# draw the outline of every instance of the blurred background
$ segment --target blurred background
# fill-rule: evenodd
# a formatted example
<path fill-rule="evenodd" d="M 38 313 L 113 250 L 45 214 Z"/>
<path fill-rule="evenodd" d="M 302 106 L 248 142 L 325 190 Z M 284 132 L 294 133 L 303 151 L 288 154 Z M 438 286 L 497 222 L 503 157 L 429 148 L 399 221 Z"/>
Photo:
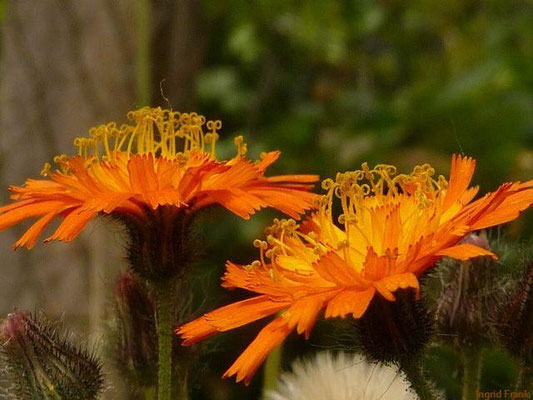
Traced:
<path fill-rule="evenodd" d="M 253 158 L 267 150 L 280 149 L 284 154 L 270 173 L 316 173 L 328 178 L 338 171 L 357 169 L 362 162 L 394 164 L 406 171 L 418 163 L 431 162 L 440 173 L 448 174 L 451 153 L 463 153 L 479 160 L 475 180 L 485 193 L 504 181 L 533 178 L 533 4 L 526 0 L 359 1 L 213 0 L 5 0 L 0 2 L 1 43 L 0 56 L 0 185 L 3 204 L 8 200 L 7 186 L 38 176 L 43 164 L 57 154 L 73 154 L 73 138 L 86 135 L 91 126 L 113 120 L 123 123 L 127 111 L 145 105 L 160 105 L 182 111 L 194 111 L 223 122 L 221 156 L 233 154 L 233 135 L 244 134 Z M 4 315 L 15 307 L 32 310 L 41 309 L 54 318 L 62 317 L 67 325 L 101 349 L 115 273 L 126 265 L 122 259 L 123 238 L 120 229 L 102 218 L 71 245 L 54 243 L 12 253 L 11 246 L 25 226 L 0 232 L 0 315 Z M 240 293 L 223 292 L 218 286 L 225 260 L 247 263 L 257 257 L 252 242 L 276 214 L 264 211 L 247 223 L 217 210 L 204 213 L 198 229 L 204 244 L 202 258 L 195 267 L 195 315 L 239 297 Z M 258 399 L 262 380 L 260 372 L 249 388 L 219 378 L 259 329 L 255 325 L 216 338 L 193 390 L 195 399 Z M 452 400 L 459 397 L 457 378 L 460 361 L 444 349 L 434 349 L 429 363 L 440 386 Z M 495 351 L 487 355 L 481 388 L 491 390 L 512 385 L 516 370 L 506 353 Z M 324 344 L 320 326 L 309 342 L 293 336 L 286 347 L 284 366 L 298 354 L 316 351 Z M 513 240 L 531 241 L 532 213 L 506 228 Z M 112 382 L 106 398 L 122 399 L 120 382 Z"/>

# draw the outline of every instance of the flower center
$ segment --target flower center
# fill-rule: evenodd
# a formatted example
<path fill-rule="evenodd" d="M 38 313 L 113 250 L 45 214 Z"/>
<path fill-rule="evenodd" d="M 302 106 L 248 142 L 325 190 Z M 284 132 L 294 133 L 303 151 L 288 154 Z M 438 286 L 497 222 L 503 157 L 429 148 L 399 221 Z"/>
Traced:
<path fill-rule="evenodd" d="M 339 223 L 345 225 L 345 231 L 348 232 L 348 225 L 356 225 L 357 217 L 361 212 L 363 208 L 375 208 L 396 203 L 400 196 L 414 196 L 419 209 L 423 209 L 433 204 L 447 189 L 448 183 L 442 175 L 435 179 L 435 169 L 428 164 L 416 166 L 410 174 L 398 174 L 395 166 L 380 164 L 373 169 L 369 168 L 367 163 L 363 163 L 361 170 L 347 172 L 337 174 L 336 179 L 327 179 L 322 182 L 322 188 L 327 192 L 319 204 L 320 212 L 332 220 L 333 197 L 341 199 L 342 212 L 339 217 Z"/>

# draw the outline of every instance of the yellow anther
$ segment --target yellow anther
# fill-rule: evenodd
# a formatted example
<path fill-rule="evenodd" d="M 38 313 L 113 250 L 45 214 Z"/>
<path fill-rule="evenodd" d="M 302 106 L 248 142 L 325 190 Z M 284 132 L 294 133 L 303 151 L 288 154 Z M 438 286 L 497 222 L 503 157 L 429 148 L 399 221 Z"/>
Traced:
<path fill-rule="evenodd" d="M 243 157 L 247 154 L 247 146 L 245 142 L 244 144 L 244 139 L 242 135 L 238 136 L 234 138 L 234 143 L 237 148 L 237 153 L 236 158 Z"/>
<path fill-rule="evenodd" d="M 69 172 L 68 161 L 68 156 L 64 155 L 59 155 L 54 157 L 54 163 L 58 165 L 63 173 L 67 174 Z"/>
<path fill-rule="evenodd" d="M 368 206 L 365 200 L 373 196 L 379 199 L 378 204 L 392 200 L 397 196 L 407 193 L 414 195 L 419 208 L 423 209 L 431 205 L 447 189 L 448 183 L 441 175 L 437 180 L 433 179 L 436 170 L 427 163 L 414 168 L 411 174 L 398 174 L 395 166 L 380 164 L 371 169 L 367 163 L 363 163 L 360 170 L 336 174 L 335 180 L 327 179 L 322 182 L 322 188 L 327 191 L 324 196 L 315 200 L 315 204 L 319 209 L 320 216 L 331 220 L 333 216 L 333 201 L 335 197 L 339 198 L 342 207 L 341 214 L 338 218 L 338 222 L 345 226 L 345 230 L 349 240 L 350 231 L 348 225 L 358 228 L 358 216 L 362 209 Z"/>
<path fill-rule="evenodd" d="M 331 178 L 326 178 L 328 179 L 323 180 L 321 185 L 323 190 L 328 190 L 332 187 L 333 187 L 335 183 Z"/>
<path fill-rule="evenodd" d="M 267 242 L 256 239 L 253 243 L 254 247 L 259 248 L 265 250 L 269 247 L 268 246 Z"/>
<path fill-rule="evenodd" d="M 349 241 L 347 240 L 343 240 L 338 243 L 338 248 L 339 250 L 349 247 Z"/>
<path fill-rule="evenodd" d="M 113 122 L 90 128 L 88 138 L 75 138 L 74 143 L 78 150 L 78 155 L 87 160 L 95 157 L 98 161 L 105 159 L 110 162 L 116 159 L 118 153 L 126 153 L 129 157 L 131 153 L 141 154 L 153 153 L 160 157 L 172 160 L 176 160 L 181 163 L 189 159 L 189 154 L 193 152 L 207 152 L 212 160 L 216 158 L 215 144 L 219 137 L 218 132 L 222 125 L 221 121 L 206 121 L 206 118 L 195 113 L 180 113 L 160 108 L 151 108 L 145 107 L 127 114 L 128 119 L 131 123 L 120 126 Z M 240 136 L 238 151 L 239 156 L 246 156 L 246 146 Z M 211 145 L 206 150 L 206 144 Z M 206 126 L 207 131 L 203 131 Z"/>
<path fill-rule="evenodd" d="M 438 177 L 438 181 L 437 184 L 439 188 L 439 189 L 443 190 L 448 188 L 448 182 L 443 175 L 441 175 Z"/>
<path fill-rule="evenodd" d="M 322 256 L 325 252 L 323 248 L 319 245 L 318 245 L 313 248 L 313 253 L 320 256 L 321 254 Z"/>
<path fill-rule="evenodd" d="M 46 177 L 50 176 L 51 170 L 51 164 L 47 162 L 47 163 L 44 164 L 43 168 L 40 173 L 41 176 Z"/>

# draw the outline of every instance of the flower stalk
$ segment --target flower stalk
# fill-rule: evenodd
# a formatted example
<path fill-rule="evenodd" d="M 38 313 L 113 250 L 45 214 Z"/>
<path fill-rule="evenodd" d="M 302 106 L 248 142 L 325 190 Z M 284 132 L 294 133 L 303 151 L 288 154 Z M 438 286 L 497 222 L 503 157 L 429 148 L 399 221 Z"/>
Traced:
<path fill-rule="evenodd" d="M 156 400 L 158 389 L 168 387 L 168 373 L 170 369 L 171 399 L 187 399 L 187 384 L 192 366 L 197 359 L 198 349 L 184 349 L 170 337 L 171 355 L 171 367 L 168 363 L 169 327 L 187 317 L 190 312 L 190 293 L 183 279 L 178 277 L 171 279 L 154 282 L 148 282 L 131 271 L 118 273 L 115 289 L 115 309 L 116 317 L 111 325 L 112 350 L 114 354 L 114 364 L 132 392 L 147 400 Z"/>
<path fill-rule="evenodd" d="M 434 389 L 422 372 L 422 368 L 420 364 L 419 360 L 413 360 L 410 362 L 404 362 L 400 365 L 400 369 L 404 372 L 412 388 L 415 392 L 420 400 L 437 400 Z"/>
<path fill-rule="evenodd" d="M 158 344 L 158 400 L 171 400 L 172 378 L 172 338 L 173 334 L 172 329 L 172 319 L 174 314 L 173 307 L 173 296 L 175 292 L 175 284 L 173 280 L 157 284 L 155 288 L 156 298 L 156 321 Z"/>
<path fill-rule="evenodd" d="M 150 213 L 149 223 L 144 225 L 132 221 L 126 222 L 130 239 L 128 256 L 132 270 L 147 282 L 154 296 L 155 308 L 155 322 L 157 341 L 157 386 L 158 400 L 171 400 L 174 386 L 180 394 L 180 399 L 187 399 L 186 382 L 174 382 L 180 386 L 173 385 L 172 347 L 173 333 L 173 325 L 176 315 L 176 291 L 181 282 L 190 262 L 193 251 L 193 244 L 190 238 L 191 219 L 189 214 L 177 212 L 170 208 L 162 207 L 155 212 Z"/>

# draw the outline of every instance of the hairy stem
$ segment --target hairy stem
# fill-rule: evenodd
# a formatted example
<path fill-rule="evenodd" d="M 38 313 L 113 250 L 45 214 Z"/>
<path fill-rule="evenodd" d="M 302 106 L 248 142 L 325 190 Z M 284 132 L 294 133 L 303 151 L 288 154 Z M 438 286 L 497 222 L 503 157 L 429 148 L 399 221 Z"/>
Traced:
<path fill-rule="evenodd" d="M 171 380 L 172 376 L 172 328 L 173 308 L 174 282 L 160 282 L 155 286 L 157 312 L 156 313 L 157 322 L 156 320 L 158 343 L 158 400 L 170 400 L 172 384 Z"/>
<path fill-rule="evenodd" d="M 419 362 L 412 360 L 414 361 L 408 362 L 403 362 L 400 367 L 403 372 L 405 373 L 407 378 L 411 385 L 411 387 L 415 392 L 420 400 L 437 400 L 437 397 L 431 383 L 430 383 L 429 379 L 424 376 L 422 369 Z"/>
<path fill-rule="evenodd" d="M 477 400 L 476 394 L 479 389 L 479 384 L 481 376 L 482 356 L 482 349 L 468 346 L 462 351 L 464 364 L 463 385 L 462 400 Z"/>

